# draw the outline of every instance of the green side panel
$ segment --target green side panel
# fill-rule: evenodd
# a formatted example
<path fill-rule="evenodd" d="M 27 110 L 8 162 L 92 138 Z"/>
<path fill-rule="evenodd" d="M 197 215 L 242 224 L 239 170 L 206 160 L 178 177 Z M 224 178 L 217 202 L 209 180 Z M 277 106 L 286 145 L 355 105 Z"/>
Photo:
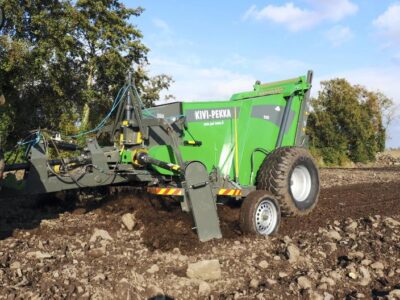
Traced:
<path fill-rule="evenodd" d="M 255 149 L 260 148 L 269 152 L 275 149 L 287 100 L 290 95 L 294 95 L 289 115 L 288 125 L 283 137 L 282 146 L 290 146 L 295 144 L 298 122 L 305 93 L 310 87 L 304 76 L 289 80 L 268 84 L 256 84 L 253 91 L 236 94 L 228 101 L 196 102 L 182 102 L 183 113 L 186 118 L 188 127 L 182 139 L 180 148 L 184 161 L 199 160 L 204 164 L 209 172 L 215 167 L 219 168 L 222 174 L 233 180 L 238 176 L 238 182 L 243 185 L 254 185 L 257 172 L 265 156 L 262 152 Z M 169 146 L 156 146 L 149 149 L 149 155 L 160 160 L 177 163 Z M 237 129 L 238 171 L 235 166 L 235 125 Z M 182 145 L 185 140 L 194 140 L 203 142 L 201 146 Z M 162 174 L 169 175 L 171 172 L 155 167 L 156 170 Z M 251 164 L 252 155 L 254 161 L 253 168 Z M 237 118 L 235 123 L 235 111 Z"/>

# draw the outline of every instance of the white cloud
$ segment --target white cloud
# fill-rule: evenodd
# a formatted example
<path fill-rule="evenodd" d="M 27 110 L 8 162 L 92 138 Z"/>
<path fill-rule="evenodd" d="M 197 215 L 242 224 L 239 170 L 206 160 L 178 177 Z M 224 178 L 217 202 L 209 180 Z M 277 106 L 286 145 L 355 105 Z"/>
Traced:
<path fill-rule="evenodd" d="M 288 27 L 290 31 L 295 31 L 311 27 L 314 25 L 315 21 L 313 12 L 296 7 L 293 3 L 287 3 L 282 6 L 268 5 L 260 10 L 257 10 L 256 6 L 252 6 L 244 15 L 244 19 L 248 19 L 253 18 L 259 21 L 264 20 L 268 20 L 279 24 L 283 24 Z"/>
<path fill-rule="evenodd" d="M 345 26 L 337 25 L 325 32 L 325 36 L 328 41 L 333 45 L 331 46 L 337 47 L 350 40 L 353 38 L 353 34 L 350 28 Z"/>
<path fill-rule="evenodd" d="M 380 30 L 382 34 L 388 38 L 388 46 L 400 46 L 400 3 L 396 3 L 398 4 L 393 4 L 389 6 L 387 10 L 373 21 L 373 25 Z"/>
<path fill-rule="evenodd" d="M 172 33 L 172 31 L 168 23 L 165 21 L 161 19 L 156 18 L 152 20 L 153 25 L 157 28 L 164 32 L 165 33 Z"/>
<path fill-rule="evenodd" d="M 167 22 L 163 20 L 155 17 L 152 21 L 153 28 L 158 29 L 151 32 L 147 37 L 151 47 L 149 48 L 153 49 L 154 47 L 165 48 L 171 48 L 184 47 L 193 46 L 193 42 L 189 40 L 184 39 L 177 37 L 175 32 L 173 28 Z"/>
<path fill-rule="evenodd" d="M 314 10 L 318 13 L 323 20 L 333 21 L 335 22 L 339 21 L 348 16 L 355 14 L 358 10 L 358 6 L 354 3 L 349 0 L 308 0 L 309 3 L 314 6 Z"/>
<path fill-rule="evenodd" d="M 282 76 L 289 76 L 298 75 L 306 72 L 310 68 L 310 64 L 305 62 L 294 59 L 287 58 L 275 56 L 268 56 L 262 59 L 254 59 L 252 68 L 258 68 L 260 71 L 269 75 L 273 75 L 277 77 Z"/>
<path fill-rule="evenodd" d="M 243 20 L 253 19 L 260 21 L 270 21 L 274 23 L 280 24 L 288 28 L 289 30 L 294 32 L 311 28 L 322 22 L 328 21 L 331 22 L 337 22 L 350 15 L 355 14 L 358 10 L 358 6 L 349 0 L 328 0 L 322 1 L 312 0 L 308 0 L 310 8 L 301 8 L 297 6 L 292 2 L 288 2 L 282 5 L 276 5 L 270 4 L 261 9 L 259 9 L 254 5 L 247 10 L 243 16 Z"/>
<path fill-rule="evenodd" d="M 231 71 L 230 70 L 216 67 L 210 68 L 203 68 L 195 65 L 159 58 L 151 58 L 151 70 L 153 74 L 165 73 L 171 75 L 175 81 L 167 93 L 175 96 L 178 101 L 197 100 L 228 100 L 233 93 L 239 92 L 247 90 L 251 90 L 256 79 L 252 76 Z"/>
<path fill-rule="evenodd" d="M 255 82 L 258 79 L 264 82 L 278 80 L 293 77 L 301 74 L 305 74 L 309 68 L 309 64 L 303 62 L 295 59 L 289 59 L 277 56 L 268 56 L 261 58 L 252 58 L 244 57 L 236 53 L 229 56 L 214 67 L 202 67 L 204 62 L 200 63 L 197 59 L 193 59 L 191 55 L 185 55 L 173 58 L 174 59 L 157 56 L 153 58 L 151 52 L 148 60 L 152 63 L 149 67 L 152 74 L 157 74 L 164 73 L 172 76 L 175 81 L 167 93 L 175 96 L 177 100 L 220 100 L 229 99 L 232 94 L 239 92 L 252 90 Z"/>
<path fill-rule="evenodd" d="M 263 76 L 273 77 L 273 80 L 280 77 L 291 76 L 294 74 L 299 74 L 303 73 L 311 67 L 311 64 L 295 59 L 281 57 L 279 56 L 270 55 L 259 58 L 251 58 L 245 57 L 236 53 L 228 56 L 222 63 L 222 67 L 223 66 L 230 69 L 239 69 L 253 74 L 255 73 L 260 74 Z"/>
<path fill-rule="evenodd" d="M 400 52 L 398 54 L 397 52 L 394 56 L 393 54 L 393 61 L 398 64 L 400 64 Z"/>

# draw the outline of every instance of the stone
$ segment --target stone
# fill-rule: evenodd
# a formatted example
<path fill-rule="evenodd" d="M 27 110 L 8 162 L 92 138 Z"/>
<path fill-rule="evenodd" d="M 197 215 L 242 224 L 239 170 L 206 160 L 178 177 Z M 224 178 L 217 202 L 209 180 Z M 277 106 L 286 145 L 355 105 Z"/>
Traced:
<path fill-rule="evenodd" d="M 18 277 L 22 277 L 22 272 L 20 268 L 19 267 L 16 271 Z"/>
<path fill-rule="evenodd" d="M 47 259 L 52 258 L 52 255 L 46 252 L 36 251 L 32 251 L 34 252 L 29 252 L 25 255 L 29 258 L 43 259 Z"/>
<path fill-rule="evenodd" d="M 288 244 L 292 242 L 292 239 L 288 236 L 286 234 L 286 237 L 285 235 L 283 239 L 286 244 Z"/>
<path fill-rule="evenodd" d="M 376 270 L 380 270 L 384 269 L 384 266 L 382 262 L 377 261 L 377 262 L 371 264 L 370 266 L 371 268 Z"/>
<path fill-rule="evenodd" d="M 273 285 L 277 284 L 277 281 L 273 279 L 268 279 L 266 280 L 268 284 L 272 286 Z"/>
<path fill-rule="evenodd" d="M 13 262 L 10 266 L 10 269 L 13 270 L 15 270 L 21 268 L 21 263 L 17 261 Z"/>
<path fill-rule="evenodd" d="M 205 260 L 189 264 L 187 270 L 186 274 L 188 278 L 194 279 L 198 279 L 206 281 L 209 280 L 216 280 L 221 278 L 221 269 L 220 265 L 219 260 Z"/>
<path fill-rule="evenodd" d="M 367 259 L 363 259 L 361 262 L 362 265 L 367 266 L 371 264 L 373 262 L 371 260 Z"/>
<path fill-rule="evenodd" d="M 311 291 L 309 295 L 309 299 L 312 300 L 324 300 L 324 297 L 320 294 L 314 291 Z"/>
<path fill-rule="evenodd" d="M 259 293 L 258 295 L 257 293 L 256 299 L 259 300 L 267 300 L 267 298 L 264 298 L 266 297 L 262 294 L 264 293 Z"/>
<path fill-rule="evenodd" d="M 355 221 L 352 222 L 348 225 L 345 227 L 346 232 L 351 232 L 355 231 L 355 230 L 358 226 L 357 222 Z"/>
<path fill-rule="evenodd" d="M 87 253 L 87 255 L 93 258 L 97 258 L 101 257 L 106 254 L 105 248 L 101 247 L 100 248 L 96 248 L 90 249 Z"/>
<path fill-rule="evenodd" d="M 324 300 L 334 300 L 335 299 L 333 295 L 327 292 L 324 292 Z"/>
<path fill-rule="evenodd" d="M 364 254 L 363 252 L 359 251 L 353 251 L 355 252 L 350 252 L 348 256 L 349 256 L 350 259 L 358 258 L 359 259 L 363 259 L 365 255 Z"/>
<path fill-rule="evenodd" d="M 333 230 L 328 231 L 325 235 L 330 239 L 338 241 L 341 240 L 341 236 L 338 231 L 331 229 Z"/>
<path fill-rule="evenodd" d="M 392 219 L 394 218 L 386 217 L 388 218 L 385 218 L 384 222 L 387 226 L 391 227 L 395 227 L 399 226 L 400 228 L 400 222 L 396 220 Z"/>
<path fill-rule="evenodd" d="M 211 288 L 209 284 L 207 282 L 203 281 L 201 281 L 199 285 L 198 291 L 198 295 L 201 296 L 205 297 L 209 296 L 211 292 Z"/>
<path fill-rule="evenodd" d="M 101 273 L 99 274 L 92 278 L 94 279 L 91 280 L 96 281 L 101 281 L 105 280 L 106 277 L 105 276 L 103 273 Z"/>
<path fill-rule="evenodd" d="M 348 274 L 348 278 L 349 277 L 353 279 L 357 279 L 358 278 L 357 274 L 353 272 L 349 272 Z"/>
<path fill-rule="evenodd" d="M 321 280 L 322 283 L 326 283 L 330 286 L 334 286 L 336 284 L 335 280 L 330 277 L 322 277 Z"/>
<path fill-rule="evenodd" d="M 288 276 L 288 274 L 284 272 L 279 272 L 278 275 L 280 278 L 283 278 Z"/>
<path fill-rule="evenodd" d="M 47 220 L 45 219 L 40 222 L 40 226 L 41 228 L 43 227 L 47 227 L 51 228 L 55 226 L 55 221 L 53 220 Z"/>
<path fill-rule="evenodd" d="M 366 267 L 362 266 L 360 268 L 360 272 L 362 276 L 361 280 L 359 282 L 360 285 L 363 286 L 368 286 L 370 284 L 371 280 L 371 278 L 370 273 Z"/>
<path fill-rule="evenodd" d="M 312 285 L 310 280 L 305 276 L 300 276 L 297 280 L 297 282 L 300 288 L 305 289 L 311 289 Z"/>
<path fill-rule="evenodd" d="M 107 231 L 102 229 L 98 229 L 96 228 L 90 239 L 91 244 L 92 243 L 94 242 L 99 238 L 103 240 L 113 241 L 113 239 Z"/>
<path fill-rule="evenodd" d="M 400 299 L 400 289 L 394 289 L 396 290 L 392 290 L 389 294 L 388 297 L 389 295 L 389 299 Z"/>
<path fill-rule="evenodd" d="M 257 265 L 262 269 L 264 269 L 268 268 L 269 265 L 267 261 L 263 260 Z"/>
<path fill-rule="evenodd" d="M 157 264 L 153 264 L 147 271 L 147 273 L 153 274 L 159 271 L 159 268 Z"/>
<path fill-rule="evenodd" d="M 341 280 L 341 276 L 342 277 L 340 273 L 336 271 L 332 270 L 334 271 L 332 271 L 329 273 L 330 277 L 336 280 Z"/>
<path fill-rule="evenodd" d="M 251 288 L 256 289 L 257 289 L 260 283 L 259 280 L 258 280 L 254 278 L 250 281 L 249 285 Z"/>
<path fill-rule="evenodd" d="M 290 263 L 295 263 L 299 260 L 300 256 L 300 252 L 299 248 L 295 245 L 293 244 L 291 244 L 287 246 L 286 252 Z"/>
<path fill-rule="evenodd" d="M 130 231 L 132 231 L 136 224 L 134 215 L 130 213 L 125 213 L 121 218 L 122 222 L 126 228 Z"/>

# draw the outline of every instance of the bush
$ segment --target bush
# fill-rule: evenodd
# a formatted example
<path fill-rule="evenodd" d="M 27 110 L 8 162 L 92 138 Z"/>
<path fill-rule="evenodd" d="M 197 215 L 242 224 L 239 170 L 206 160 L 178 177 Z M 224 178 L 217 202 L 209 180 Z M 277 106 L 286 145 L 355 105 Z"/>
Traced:
<path fill-rule="evenodd" d="M 386 133 L 385 127 L 390 123 L 390 116 L 385 114 L 392 105 L 392 101 L 383 94 L 379 92 L 372 92 L 361 86 L 357 85 L 352 85 L 344 79 L 334 79 L 321 82 L 322 89 L 319 93 L 317 98 L 311 100 L 313 111 L 310 115 L 307 127 L 307 132 L 309 136 L 311 152 L 326 165 L 343 165 L 351 162 L 364 162 L 373 161 L 377 152 L 383 151 L 385 147 Z"/>

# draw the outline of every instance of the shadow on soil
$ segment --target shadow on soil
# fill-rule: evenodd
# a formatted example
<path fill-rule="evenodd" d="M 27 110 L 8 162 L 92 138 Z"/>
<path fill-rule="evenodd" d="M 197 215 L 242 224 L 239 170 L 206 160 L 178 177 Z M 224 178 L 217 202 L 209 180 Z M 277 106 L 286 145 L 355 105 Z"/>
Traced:
<path fill-rule="evenodd" d="M 0 198 L 0 240 L 5 239 L 13 235 L 16 230 L 30 230 L 39 227 L 42 220 L 49 220 L 58 218 L 60 214 L 67 212 L 73 212 L 77 210 L 83 210 L 85 213 L 96 209 L 105 205 L 108 201 L 112 200 L 114 196 L 104 196 L 98 201 L 87 201 L 85 202 L 79 201 L 76 194 L 71 193 L 69 194 L 63 194 L 61 198 L 54 194 L 48 194 L 29 196 L 8 197 Z"/>

